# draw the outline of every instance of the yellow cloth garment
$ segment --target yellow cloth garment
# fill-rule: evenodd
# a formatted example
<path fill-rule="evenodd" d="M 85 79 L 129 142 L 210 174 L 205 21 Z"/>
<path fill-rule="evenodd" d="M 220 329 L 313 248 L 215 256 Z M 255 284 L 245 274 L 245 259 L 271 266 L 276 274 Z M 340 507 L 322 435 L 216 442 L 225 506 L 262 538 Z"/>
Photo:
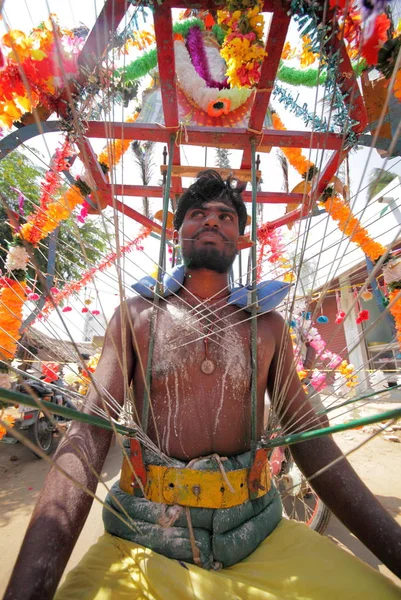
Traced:
<path fill-rule="evenodd" d="M 55 596 L 55 600 L 238 600 L 390 600 L 401 599 L 401 589 L 379 573 L 339 548 L 332 542 L 297 522 L 283 519 L 279 525 L 251 555 L 236 565 L 217 572 L 204 570 L 196 566 L 172 560 L 141 546 L 106 533 L 90 549 L 79 565 L 68 574 L 66 580 Z"/>

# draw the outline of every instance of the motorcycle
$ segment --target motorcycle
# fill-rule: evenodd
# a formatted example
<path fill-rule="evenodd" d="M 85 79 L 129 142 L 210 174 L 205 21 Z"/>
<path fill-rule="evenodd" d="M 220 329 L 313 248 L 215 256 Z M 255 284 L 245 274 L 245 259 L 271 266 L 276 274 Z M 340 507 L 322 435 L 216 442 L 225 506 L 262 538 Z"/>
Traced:
<path fill-rule="evenodd" d="M 61 421 L 60 417 L 54 417 L 51 419 L 39 408 L 34 408 L 20 405 L 16 408 L 12 409 L 15 420 L 14 427 L 25 434 L 35 446 L 42 452 L 48 455 L 52 452 L 54 435 L 57 431 L 57 427 L 55 421 Z M 24 383 L 17 386 L 16 391 L 27 394 L 30 387 L 35 395 L 41 400 L 61 404 L 65 404 L 64 395 L 42 381 L 30 379 Z M 35 455 L 40 457 L 40 454 L 34 451 Z"/>

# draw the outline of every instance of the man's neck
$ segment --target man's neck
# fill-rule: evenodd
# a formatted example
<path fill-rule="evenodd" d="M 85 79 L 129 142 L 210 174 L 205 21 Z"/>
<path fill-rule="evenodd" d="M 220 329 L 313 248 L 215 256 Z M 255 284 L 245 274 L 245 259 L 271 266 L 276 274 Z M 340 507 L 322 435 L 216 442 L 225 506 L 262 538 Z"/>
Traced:
<path fill-rule="evenodd" d="M 229 295 L 228 282 L 228 273 L 219 273 L 206 269 L 195 269 L 197 270 L 186 269 L 184 283 L 184 287 L 187 291 L 196 296 L 203 299 L 210 298 L 214 296 L 218 296 Z"/>

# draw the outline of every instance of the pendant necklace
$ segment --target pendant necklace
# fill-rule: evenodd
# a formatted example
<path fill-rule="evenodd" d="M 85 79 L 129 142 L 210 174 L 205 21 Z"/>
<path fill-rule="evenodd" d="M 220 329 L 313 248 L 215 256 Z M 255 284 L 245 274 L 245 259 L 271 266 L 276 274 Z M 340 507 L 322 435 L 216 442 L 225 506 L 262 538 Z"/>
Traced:
<path fill-rule="evenodd" d="M 205 357 L 202 362 L 200 366 L 202 372 L 205 374 L 209 375 L 213 373 L 215 369 L 215 363 L 209 358 L 208 349 L 208 338 L 204 338 L 203 340 L 205 353 Z"/>
<path fill-rule="evenodd" d="M 200 366 L 201 371 L 208 376 L 214 372 L 216 366 L 214 361 L 210 358 L 209 351 L 209 341 L 208 337 L 203 337 L 204 351 L 205 354 Z M 215 323 L 211 322 L 208 326 L 207 324 L 203 329 L 204 334 L 211 335 Z M 191 294 L 203 302 L 204 303 L 209 301 L 209 298 L 201 298 L 195 294 Z M 226 295 L 215 298 L 215 300 L 219 300 L 228 297 Z M 220 310 L 224 307 L 222 307 L 218 310 Z"/>

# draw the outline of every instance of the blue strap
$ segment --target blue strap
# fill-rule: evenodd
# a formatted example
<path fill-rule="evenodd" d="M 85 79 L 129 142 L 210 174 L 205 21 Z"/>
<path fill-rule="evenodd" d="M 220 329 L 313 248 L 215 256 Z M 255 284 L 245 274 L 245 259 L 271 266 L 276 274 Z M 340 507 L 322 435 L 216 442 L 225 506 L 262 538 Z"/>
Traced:
<path fill-rule="evenodd" d="M 283 301 L 290 291 L 291 285 L 290 283 L 273 280 L 271 281 L 263 281 L 257 284 L 256 288 L 258 301 L 257 308 L 257 313 L 260 314 L 273 310 Z M 171 273 L 165 273 L 163 277 L 161 294 L 162 298 L 166 298 L 174 294 L 178 293 L 183 284 L 185 276 L 185 266 L 181 264 L 172 269 Z M 228 301 L 228 305 L 233 305 L 243 309 L 248 312 L 252 312 L 251 284 L 248 286 L 237 286 L 231 289 Z M 154 291 L 156 287 L 156 279 L 150 276 L 146 276 L 130 287 L 141 296 L 150 299 L 154 299 Z"/>

